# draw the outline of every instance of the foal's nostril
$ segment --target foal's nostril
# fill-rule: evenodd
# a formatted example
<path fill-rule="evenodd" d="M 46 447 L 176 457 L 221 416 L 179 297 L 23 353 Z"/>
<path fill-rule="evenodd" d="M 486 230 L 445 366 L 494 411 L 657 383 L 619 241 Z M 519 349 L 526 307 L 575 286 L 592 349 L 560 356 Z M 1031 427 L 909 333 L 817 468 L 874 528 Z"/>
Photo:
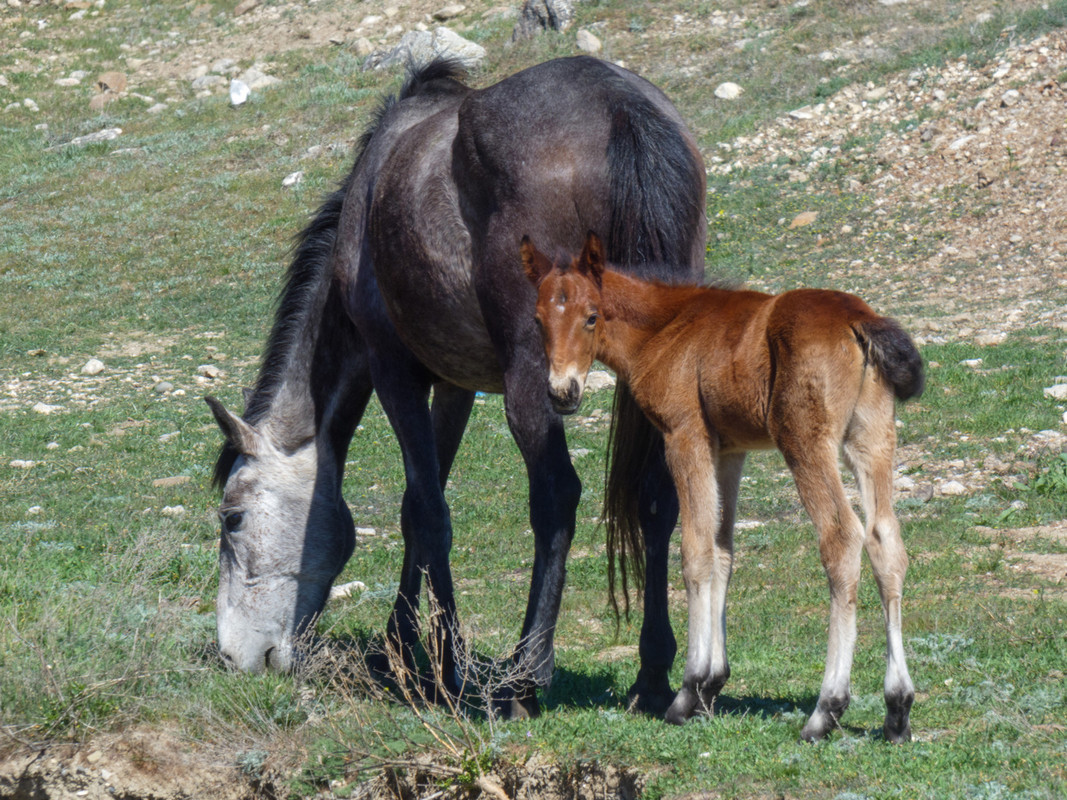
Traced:
<path fill-rule="evenodd" d="M 271 656 L 274 651 L 275 647 L 271 647 L 266 650 L 264 657 L 264 666 L 268 671 L 271 667 Z"/>

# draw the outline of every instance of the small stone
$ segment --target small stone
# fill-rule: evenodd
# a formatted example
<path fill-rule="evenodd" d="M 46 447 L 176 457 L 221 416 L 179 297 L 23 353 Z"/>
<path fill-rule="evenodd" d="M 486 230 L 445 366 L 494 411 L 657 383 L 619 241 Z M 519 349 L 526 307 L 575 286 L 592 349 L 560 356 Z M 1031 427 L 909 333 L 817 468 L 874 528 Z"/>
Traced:
<path fill-rule="evenodd" d="M 91 765 L 95 764 L 100 761 L 103 756 L 102 752 L 98 750 L 95 750 L 87 756 L 86 761 Z"/>
<path fill-rule="evenodd" d="M 974 341 L 980 346 L 985 347 L 998 345 L 1002 343 L 1006 340 L 1007 336 L 1006 332 L 998 332 L 994 333 L 979 334 Z"/>
<path fill-rule="evenodd" d="M 466 10 L 466 6 L 459 4 L 450 4 L 433 13 L 433 19 L 443 22 L 454 18 L 460 15 Z"/>
<path fill-rule="evenodd" d="M 810 211 L 803 212 L 795 216 L 789 225 L 789 229 L 793 229 L 810 225 L 816 221 L 818 217 L 818 212 Z"/>
<path fill-rule="evenodd" d="M 194 90 L 198 91 L 206 89 L 210 90 L 215 87 L 225 85 L 227 80 L 221 75 L 209 74 L 205 74 L 193 80 L 191 85 Z"/>
<path fill-rule="evenodd" d="M 915 484 L 914 480 L 907 476 L 899 476 L 894 481 L 894 488 L 899 491 L 910 491 L 915 488 Z"/>
<path fill-rule="evenodd" d="M 167 444 L 168 443 L 179 436 L 180 436 L 180 431 L 174 431 L 169 433 L 158 436 L 158 441 L 163 444 Z"/>
<path fill-rule="evenodd" d="M 799 108 L 789 112 L 788 115 L 791 119 L 799 121 L 806 121 L 814 118 L 814 114 L 809 105 L 804 107 Z"/>
<path fill-rule="evenodd" d="M 112 140 L 118 137 L 122 132 L 122 128 L 106 128 L 91 134 L 73 138 L 66 144 L 73 146 L 82 146 L 88 144 Z"/>
<path fill-rule="evenodd" d="M 733 100 L 738 98 L 743 92 L 743 88 L 737 84 L 732 82 L 722 82 L 714 89 L 714 94 L 717 98 L 727 100 Z"/>
<path fill-rule="evenodd" d="M 576 45 L 578 49 L 584 52 L 592 54 L 599 53 L 602 47 L 601 41 L 591 32 L 586 29 L 580 29 L 576 36 Z"/>
<path fill-rule="evenodd" d="M 160 381 L 153 387 L 155 392 L 162 394 L 171 393 L 174 389 L 173 384 L 167 381 Z"/>
<path fill-rule="evenodd" d="M 65 88 L 73 87 L 79 85 L 81 81 L 71 77 L 61 78 L 54 81 L 54 85 Z"/>
<path fill-rule="evenodd" d="M 235 106 L 241 105 L 247 101 L 250 95 L 250 90 L 247 84 L 237 79 L 231 80 L 229 92 L 231 104 Z"/>
<path fill-rule="evenodd" d="M 97 79 L 97 86 L 101 92 L 109 92 L 120 93 L 126 90 L 128 81 L 126 74 L 118 71 L 111 71 L 101 74 Z"/>
<path fill-rule="evenodd" d="M 190 476 L 182 475 L 170 476 L 152 480 L 152 486 L 158 488 L 171 488 L 188 484 L 191 480 Z"/>
<path fill-rule="evenodd" d="M 242 0 L 234 9 L 234 16 L 240 16 L 247 13 L 260 5 L 260 0 Z"/>
<path fill-rule="evenodd" d="M 16 459 L 9 462 L 9 466 L 16 469 L 30 469 L 36 466 L 37 461 Z"/>
<path fill-rule="evenodd" d="M 146 113 L 153 114 L 158 114 L 162 112 L 167 110 L 168 106 L 164 103 L 158 103 L 146 109 Z"/>
<path fill-rule="evenodd" d="M 166 506 L 162 508 L 161 513 L 163 516 L 171 518 L 177 518 L 185 515 L 186 511 L 185 507 L 181 504 L 173 506 Z"/>
<path fill-rule="evenodd" d="M 27 509 L 27 516 L 35 516 L 40 514 L 43 512 L 43 508 L 39 505 L 35 505 Z"/>
<path fill-rule="evenodd" d="M 58 442 L 54 441 L 50 441 L 46 446 L 46 450 L 54 450 L 59 449 L 60 446 Z"/>
<path fill-rule="evenodd" d="M 959 365 L 974 369 L 981 367 L 983 363 L 983 359 L 979 358 L 973 359 L 966 359 L 959 362 Z"/>
<path fill-rule="evenodd" d="M 62 407 L 58 405 L 53 405 L 42 402 L 38 402 L 31 408 L 35 412 L 44 415 L 49 415 L 62 410 Z"/>
<path fill-rule="evenodd" d="M 25 108 L 32 112 L 38 112 L 39 108 L 37 104 L 33 99 L 29 98 L 25 98 L 22 104 Z"/>
<path fill-rule="evenodd" d="M 225 373 L 220 368 L 213 364 L 205 364 L 198 366 L 197 371 L 198 375 L 213 380 L 224 377 Z"/>
<path fill-rule="evenodd" d="M 1050 386 L 1043 389 L 1043 394 L 1045 396 L 1058 401 L 1067 400 L 1067 382 Z"/>
<path fill-rule="evenodd" d="M 287 175 L 283 180 L 281 185 L 285 188 L 289 188 L 299 184 L 303 181 L 304 174 L 303 171 L 297 171 Z"/>
<path fill-rule="evenodd" d="M 616 384 L 616 379 L 612 374 L 602 370 L 593 370 L 589 372 L 586 380 L 585 389 L 589 392 L 594 392 L 609 388 L 613 388 Z"/>
<path fill-rule="evenodd" d="M 356 54 L 361 57 L 369 56 L 374 50 L 374 46 L 367 37 L 359 37 L 352 46 L 352 48 Z"/>
<path fill-rule="evenodd" d="M 93 376 L 97 375 L 104 371 L 105 367 L 103 362 L 95 358 L 91 358 L 85 363 L 81 369 L 82 374 Z"/>
<path fill-rule="evenodd" d="M 944 496 L 960 496 L 968 493 L 968 488 L 958 481 L 952 480 L 940 484 L 939 489 L 940 494 Z"/>
<path fill-rule="evenodd" d="M 865 94 L 864 99 L 871 102 L 877 102 L 887 97 L 889 90 L 885 87 L 878 87 L 869 91 Z"/>
<path fill-rule="evenodd" d="M 1001 98 L 1001 105 L 1004 107 L 1012 107 L 1018 104 L 1021 99 L 1021 93 L 1017 90 L 1013 89 L 1005 92 Z"/>

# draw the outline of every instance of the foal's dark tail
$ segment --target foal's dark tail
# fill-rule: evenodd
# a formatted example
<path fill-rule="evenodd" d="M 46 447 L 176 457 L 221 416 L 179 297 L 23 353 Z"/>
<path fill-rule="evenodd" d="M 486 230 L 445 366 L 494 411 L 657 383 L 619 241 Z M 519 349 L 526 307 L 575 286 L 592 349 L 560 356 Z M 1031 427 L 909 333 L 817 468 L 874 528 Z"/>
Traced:
<path fill-rule="evenodd" d="M 902 400 L 920 396 L 924 390 L 925 378 L 921 356 L 910 337 L 895 320 L 882 317 L 856 324 L 854 330 L 868 361 L 874 365 L 893 388 L 897 399 Z"/>
<path fill-rule="evenodd" d="M 704 241 L 704 166 L 699 156 L 690 148 L 677 123 L 663 115 L 652 103 L 628 86 L 611 108 L 611 132 L 607 155 L 611 173 L 611 224 L 607 244 L 607 259 L 618 266 L 664 280 L 696 280 L 702 277 L 703 263 L 694 266 L 694 246 Z M 663 459 L 663 438 L 648 421 L 632 397 L 629 387 L 620 382 L 616 390 L 610 435 L 603 517 L 607 533 L 609 596 L 614 611 L 619 614 L 615 580 L 621 579 L 624 608 L 629 615 L 629 582 L 640 591 L 644 581 L 644 549 L 639 516 L 640 488 L 646 483 L 650 468 Z"/>

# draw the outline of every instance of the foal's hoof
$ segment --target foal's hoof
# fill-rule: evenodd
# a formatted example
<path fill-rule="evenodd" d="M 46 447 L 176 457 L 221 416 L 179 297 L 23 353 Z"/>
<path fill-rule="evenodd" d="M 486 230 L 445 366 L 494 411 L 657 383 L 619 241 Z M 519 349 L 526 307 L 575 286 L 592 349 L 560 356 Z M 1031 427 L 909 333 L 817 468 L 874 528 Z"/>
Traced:
<path fill-rule="evenodd" d="M 801 731 L 800 737 L 804 742 L 813 743 L 820 741 L 828 736 L 838 725 L 837 720 L 830 715 L 824 713 L 817 710 L 811 717 Z"/>

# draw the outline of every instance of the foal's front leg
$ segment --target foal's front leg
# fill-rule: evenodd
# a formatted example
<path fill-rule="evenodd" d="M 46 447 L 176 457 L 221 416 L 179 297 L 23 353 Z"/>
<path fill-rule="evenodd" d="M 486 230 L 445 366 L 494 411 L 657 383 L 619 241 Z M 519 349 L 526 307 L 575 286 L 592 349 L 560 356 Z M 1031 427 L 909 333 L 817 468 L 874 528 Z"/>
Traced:
<path fill-rule="evenodd" d="M 719 488 L 716 472 L 717 462 L 705 431 L 693 435 L 683 432 L 673 433 L 666 438 L 668 462 L 678 490 L 682 528 L 682 565 L 687 594 L 688 616 L 687 660 L 682 686 L 664 717 L 671 724 L 682 724 L 697 711 L 699 706 L 713 699 L 728 679 L 729 673 L 725 643 L 725 598 L 732 567 L 732 525 L 727 528 L 728 533 L 722 537 Z"/>

